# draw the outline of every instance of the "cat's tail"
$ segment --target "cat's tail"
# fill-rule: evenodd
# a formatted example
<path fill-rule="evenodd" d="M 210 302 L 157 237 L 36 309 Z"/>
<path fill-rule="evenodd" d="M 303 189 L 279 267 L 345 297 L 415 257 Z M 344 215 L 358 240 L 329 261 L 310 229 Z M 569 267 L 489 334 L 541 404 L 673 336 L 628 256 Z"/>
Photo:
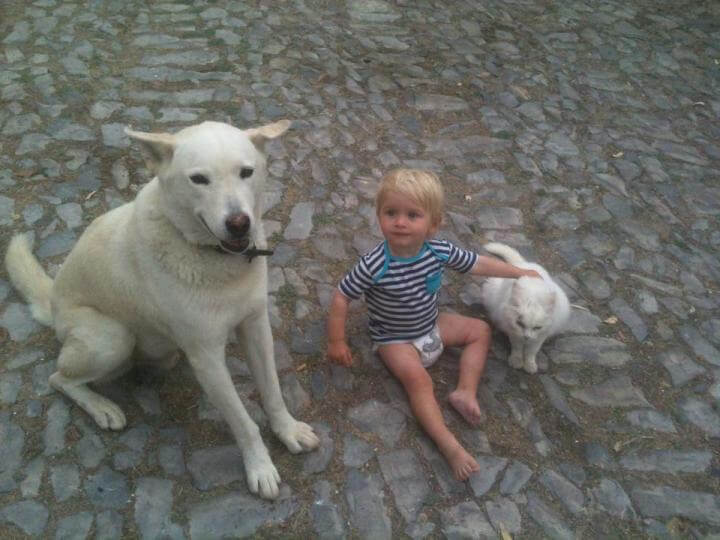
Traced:
<path fill-rule="evenodd" d="M 494 242 L 483 245 L 484 249 L 490 253 L 499 256 L 507 262 L 513 265 L 517 265 L 526 262 L 523 256 L 515 249 L 505 244 Z"/>
<path fill-rule="evenodd" d="M 47 326 L 52 326 L 53 320 L 50 300 L 53 281 L 45 272 L 35 257 L 32 253 L 32 246 L 29 238 L 25 235 L 18 234 L 11 239 L 5 257 L 5 264 L 11 281 L 22 295 L 28 302 L 33 317 L 39 322 Z"/>

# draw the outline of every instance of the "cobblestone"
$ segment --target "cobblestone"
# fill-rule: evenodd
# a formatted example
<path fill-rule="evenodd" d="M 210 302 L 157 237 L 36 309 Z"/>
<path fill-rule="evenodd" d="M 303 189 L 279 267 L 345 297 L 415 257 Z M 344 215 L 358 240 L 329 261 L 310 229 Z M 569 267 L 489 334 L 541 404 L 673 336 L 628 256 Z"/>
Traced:
<path fill-rule="evenodd" d="M 618 1 L 517 2 L 339 1 L 96 2 L 4 1 L 0 40 L 0 248 L 18 231 L 34 234 L 39 259 L 52 276 L 87 225 L 98 215 L 131 199 L 148 176 L 143 161 L 122 130 L 171 131 L 209 118 L 248 127 L 282 118 L 293 119 L 293 129 L 269 147 L 265 226 L 274 255 L 269 259 L 271 318 L 283 391 L 291 411 L 315 426 L 323 446 L 312 455 L 288 456 L 271 434 L 238 343 L 228 345 L 229 368 L 251 415 L 258 421 L 284 482 L 279 501 L 265 502 L 247 492 L 241 458 L 230 433 L 183 363 L 163 376 L 137 369 L 99 389 L 121 404 L 129 421 L 125 432 L 105 432 L 47 384 L 60 348 L 52 332 L 37 324 L 1 270 L 0 295 L 0 537 L 119 538 L 302 537 L 313 533 L 322 538 L 495 538 L 507 531 L 515 538 L 719 536 L 720 308 L 720 165 L 718 80 L 720 13 L 716 2 Z M 374 188 L 383 172 L 394 166 L 426 167 L 439 173 L 447 192 L 447 218 L 439 234 L 476 250 L 492 239 L 523 248 L 560 278 L 576 308 L 567 331 L 546 344 L 539 358 L 542 374 L 533 376 L 507 368 L 508 343 L 496 333 L 479 394 L 487 419 L 473 429 L 443 403 L 446 420 L 483 467 L 466 485 L 453 479 L 442 457 L 413 419 L 402 389 L 371 353 L 363 308 L 353 303 L 348 329 L 357 364 L 349 369 L 328 366 L 324 359 L 324 318 L 332 290 L 356 258 L 380 240 L 373 207 Z M 477 281 L 449 274 L 441 298 L 444 308 L 483 317 Z M 440 397 L 451 392 L 457 376 L 457 354 L 449 350 L 431 372 Z"/>

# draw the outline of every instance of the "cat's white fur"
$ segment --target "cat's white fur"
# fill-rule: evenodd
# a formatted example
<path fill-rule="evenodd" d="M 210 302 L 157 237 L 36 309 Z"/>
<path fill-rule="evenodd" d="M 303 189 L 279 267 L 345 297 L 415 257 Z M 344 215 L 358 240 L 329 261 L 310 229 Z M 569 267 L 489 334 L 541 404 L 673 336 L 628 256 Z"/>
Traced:
<path fill-rule="evenodd" d="M 483 285 L 483 302 L 493 323 L 510 338 L 511 348 L 509 363 L 513 368 L 523 368 L 529 373 L 537 372 L 536 354 L 547 338 L 562 331 L 567 323 L 571 309 L 567 296 L 560 286 L 555 283 L 545 269 L 538 264 L 526 261 L 522 255 L 513 248 L 504 244 L 494 242 L 484 245 L 485 250 L 502 258 L 507 262 L 520 268 L 536 270 L 543 278 L 522 277 L 518 279 L 498 278 L 489 278 Z"/>

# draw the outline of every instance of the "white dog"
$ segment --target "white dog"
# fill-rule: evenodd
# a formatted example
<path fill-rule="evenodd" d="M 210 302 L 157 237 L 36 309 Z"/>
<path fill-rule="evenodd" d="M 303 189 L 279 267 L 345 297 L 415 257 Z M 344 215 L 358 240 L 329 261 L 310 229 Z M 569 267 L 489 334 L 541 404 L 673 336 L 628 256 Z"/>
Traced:
<path fill-rule="evenodd" d="M 54 328 L 63 344 L 50 385 L 70 397 L 105 429 L 121 430 L 127 422 L 120 407 L 89 388 L 86 383 L 111 378 L 127 370 L 133 353 L 160 365 L 171 364 L 179 347 L 185 354 L 201 386 L 229 424 L 241 450 L 250 491 L 268 499 L 278 497 L 280 477 L 254 423 L 237 394 L 224 360 L 229 333 L 238 325 L 244 340 L 249 363 L 273 431 L 293 453 L 314 449 L 320 442 L 310 426 L 291 417 L 282 398 L 275 365 L 273 343 L 267 308 L 267 271 L 264 232 L 261 223 L 261 196 L 267 174 L 264 143 L 283 134 L 291 123 L 286 120 L 244 131 L 223 123 L 205 122 L 174 134 L 125 131 L 145 149 L 147 165 L 155 177 L 139 192 L 135 200 L 98 217 L 83 234 L 52 281 L 32 254 L 30 242 L 23 235 L 14 236 L 7 250 L 6 265 L 12 282 L 28 301 L 35 319 Z"/>

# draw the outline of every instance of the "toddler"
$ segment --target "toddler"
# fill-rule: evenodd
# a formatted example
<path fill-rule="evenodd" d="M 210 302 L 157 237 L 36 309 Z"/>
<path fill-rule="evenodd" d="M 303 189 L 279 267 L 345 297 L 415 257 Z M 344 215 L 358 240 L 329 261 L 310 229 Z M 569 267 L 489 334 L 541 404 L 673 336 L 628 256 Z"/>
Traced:
<path fill-rule="evenodd" d="M 448 397 L 450 403 L 469 424 L 478 426 L 482 417 L 476 394 L 487 356 L 491 334 L 489 326 L 481 320 L 438 310 L 438 292 L 445 266 L 472 275 L 512 278 L 539 275 L 534 271 L 521 269 L 495 258 L 482 256 L 458 247 L 447 241 L 433 239 L 442 221 L 444 196 L 441 184 L 433 173 L 420 170 L 400 169 L 384 175 L 376 199 L 376 214 L 385 240 L 363 256 L 341 281 L 332 299 L 329 311 L 327 355 L 330 361 L 349 367 L 354 362 L 344 334 L 349 302 L 364 294 L 369 316 L 369 329 L 374 349 L 393 375 L 398 378 L 407 393 L 412 411 L 423 428 L 436 444 L 448 462 L 456 478 L 464 482 L 480 466 L 447 428 L 433 391 L 433 383 L 426 369 L 436 361 L 445 346 L 463 346 L 457 387 Z"/>

